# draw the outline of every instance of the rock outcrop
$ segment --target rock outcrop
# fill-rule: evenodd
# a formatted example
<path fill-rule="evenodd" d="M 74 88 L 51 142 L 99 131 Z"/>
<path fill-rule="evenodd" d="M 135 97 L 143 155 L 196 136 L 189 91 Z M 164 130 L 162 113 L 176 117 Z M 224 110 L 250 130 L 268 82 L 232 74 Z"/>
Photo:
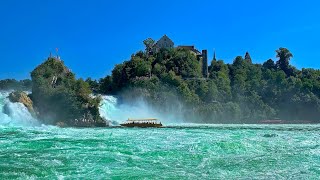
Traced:
<path fill-rule="evenodd" d="M 9 94 L 9 100 L 14 103 L 22 103 L 28 110 L 32 116 L 36 117 L 36 114 L 34 109 L 32 100 L 31 99 L 28 95 L 27 93 L 20 91 L 15 91 Z"/>
<path fill-rule="evenodd" d="M 49 57 L 46 61 L 34 69 L 31 74 L 32 80 L 32 100 L 37 111 L 39 119 L 45 124 L 57 125 L 61 127 L 71 126 L 74 127 L 88 127 L 107 126 L 104 120 L 100 116 L 99 111 L 100 97 L 91 97 L 92 92 L 88 83 L 81 79 L 76 79 L 75 74 L 70 71 L 59 58 L 55 58 Z"/>

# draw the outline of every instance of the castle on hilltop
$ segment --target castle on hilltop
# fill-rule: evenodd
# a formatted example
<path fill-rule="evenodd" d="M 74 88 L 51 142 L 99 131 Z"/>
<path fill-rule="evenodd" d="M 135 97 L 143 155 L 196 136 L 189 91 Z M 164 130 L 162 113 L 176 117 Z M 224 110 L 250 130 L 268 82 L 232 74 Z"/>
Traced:
<path fill-rule="evenodd" d="M 179 48 L 188 50 L 197 57 L 197 59 L 201 65 L 202 74 L 204 78 L 208 78 L 208 61 L 207 50 L 202 50 L 200 53 L 200 51 L 196 49 L 194 45 L 180 45 L 176 47 L 174 46 L 174 42 L 166 35 L 165 35 L 159 39 L 153 46 L 152 49 L 152 53 L 159 52 L 161 48 L 162 49 Z"/>

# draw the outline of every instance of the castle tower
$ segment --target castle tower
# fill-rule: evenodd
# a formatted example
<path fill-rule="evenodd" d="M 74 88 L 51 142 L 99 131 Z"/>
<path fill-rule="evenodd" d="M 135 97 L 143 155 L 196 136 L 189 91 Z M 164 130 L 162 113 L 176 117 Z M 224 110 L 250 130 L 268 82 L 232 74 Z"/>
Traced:
<path fill-rule="evenodd" d="M 208 63 L 207 50 L 202 50 L 202 73 L 204 78 L 207 78 L 208 76 Z"/>

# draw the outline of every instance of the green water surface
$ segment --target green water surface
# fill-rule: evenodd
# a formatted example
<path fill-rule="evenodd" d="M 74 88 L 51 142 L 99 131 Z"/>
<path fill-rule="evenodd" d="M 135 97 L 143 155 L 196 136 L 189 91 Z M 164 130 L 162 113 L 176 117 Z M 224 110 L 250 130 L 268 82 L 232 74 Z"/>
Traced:
<path fill-rule="evenodd" d="M 46 126 L 29 128 L 5 127 L 0 127 L 0 179 L 320 179 L 320 125 L 279 125 L 275 126 L 259 125 L 199 125 L 195 126 L 177 126 L 173 128 L 147 129 L 131 128 L 133 129 L 117 128 L 79 129 L 50 127 Z"/>

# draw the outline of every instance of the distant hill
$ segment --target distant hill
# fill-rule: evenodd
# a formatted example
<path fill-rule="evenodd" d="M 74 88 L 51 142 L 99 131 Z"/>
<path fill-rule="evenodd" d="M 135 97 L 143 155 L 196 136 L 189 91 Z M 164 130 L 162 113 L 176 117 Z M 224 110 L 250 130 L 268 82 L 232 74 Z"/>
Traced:
<path fill-rule="evenodd" d="M 32 83 L 30 79 L 20 80 L 20 81 L 13 79 L 3 79 L 5 80 L 0 80 L 0 90 L 16 90 L 27 91 L 31 91 L 32 85 Z"/>

